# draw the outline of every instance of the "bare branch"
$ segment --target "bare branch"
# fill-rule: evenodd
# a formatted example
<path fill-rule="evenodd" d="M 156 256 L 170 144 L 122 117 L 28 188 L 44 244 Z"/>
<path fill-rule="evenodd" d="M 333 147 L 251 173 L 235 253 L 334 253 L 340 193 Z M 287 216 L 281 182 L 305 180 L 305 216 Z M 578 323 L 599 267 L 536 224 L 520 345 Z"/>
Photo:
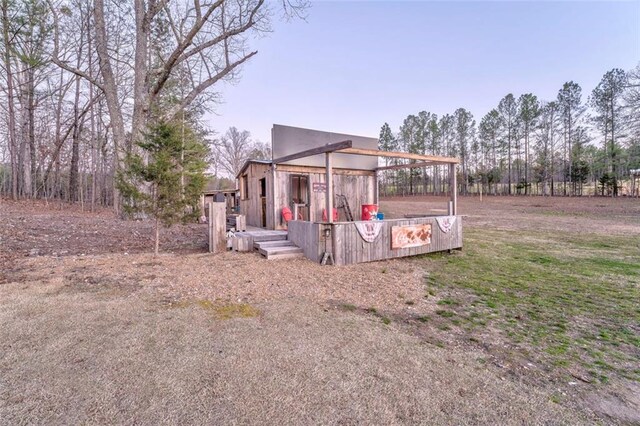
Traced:
<path fill-rule="evenodd" d="M 52 14 L 54 22 L 53 28 L 54 38 L 54 46 L 53 51 L 51 54 L 51 58 L 52 62 L 61 68 L 85 79 L 95 86 L 103 92 L 105 91 L 103 86 L 94 78 L 88 74 L 78 69 L 67 64 L 59 58 L 59 23 L 58 14 L 51 0 L 46 0 Z"/>
<path fill-rule="evenodd" d="M 165 119 L 169 120 L 174 118 L 180 111 L 190 104 L 193 100 L 207 89 L 225 77 L 235 69 L 258 53 L 257 51 L 253 51 L 242 58 L 228 65 L 214 76 L 201 83 L 197 86 L 177 105 L 169 110 L 165 115 Z"/>

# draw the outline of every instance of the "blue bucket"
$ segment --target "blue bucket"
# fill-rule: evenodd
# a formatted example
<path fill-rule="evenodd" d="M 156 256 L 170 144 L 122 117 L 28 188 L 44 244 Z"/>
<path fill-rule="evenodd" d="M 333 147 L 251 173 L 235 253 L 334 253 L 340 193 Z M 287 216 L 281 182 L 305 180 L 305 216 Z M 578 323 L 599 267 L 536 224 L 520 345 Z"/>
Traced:
<path fill-rule="evenodd" d="M 378 212 L 377 215 L 377 219 L 380 220 L 384 220 L 384 213 Z"/>

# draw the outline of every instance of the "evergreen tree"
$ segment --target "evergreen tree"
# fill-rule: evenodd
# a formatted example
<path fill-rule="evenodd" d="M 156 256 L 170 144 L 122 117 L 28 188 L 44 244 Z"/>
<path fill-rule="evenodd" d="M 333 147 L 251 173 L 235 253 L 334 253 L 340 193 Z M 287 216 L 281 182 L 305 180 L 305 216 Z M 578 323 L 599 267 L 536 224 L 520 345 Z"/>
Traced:
<path fill-rule="evenodd" d="M 132 152 L 125 157 L 125 166 L 118 176 L 117 182 L 119 189 L 127 203 L 124 207 L 126 213 L 143 212 L 155 219 L 155 255 L 159 253 L 159 228 L 161 223 L 165 228 L 179 222 L 186 222 L 199 216 L 198 201 L 206 181 L 204 174 L 206 167 L 207 148 L 188 127 L 183 127 L 182 123 L 170 122 L 160 122 L 150 128 L 142 141 L 136 142 L 143 154 Z"/>
<path fill-rule="evenodd" d="M 411 153 L 423 153 L 424 149 L 424 141 L 422 133 L 421 133 L 419 117 L 415 115 L 409 115 L 403 122 L 402 126 L 400 128 L 400 141 L 402 150 Z M 419 173 L 415 168 L 411 168 L 407 171 L 409 182 L 409 193 L 414 194 L 414 182 Z M 409 163 L 415 163 L 415 160 L 410 160 Z"/>
<path fill-rule="evenodd" d="M 529 186 L 530 182 L 529 175 L 529 165 L 530 161 L 529 142 L 530 136 L 537 123 L 537 120 L 540 114 L 540 105 L 536 96 L 530 93 L 520 96 L 518 103 L 519 105 L 519 122 L 521 126 L 521 132 L 524 139 L 524 165 L 525 169 L 524 174 L 524 183 L 525 195 L 529 193 Z"/>
<path fill-rule="evenodd" d="M 617 195 L 617 185 L 615 181 L 618 175 L 616 153 L 617 155 L 616 137 L 621 129 L 623 115 L 621 111 L 622 107 L 621 103 L 627 80 L 625 72 L 620 69 L 614 69 L 607 72 L 592 93 L 591 103 L 597 114 L 594 119 L 604 133 L 604 141 L 603 145 L 606 152 L 608 137 L 609 137 L 610 144 L 608 149 L 610 157 L 608 169 L 610 177 L 614 180 L 612 195 Z"/>
<path fill-rule="evenodd" d="M 379 141 L 378 145 L 380 150 L 385 151 L 394 151 L 398 149 L 398 142 L 393 133 L 388 123 L 385 122 L 380 131 Z"/>
<path fill-rule="evenodd" d="M 498 110 L 501 116 L 503 125 L 506 131 L 507 151 L 508 183 L 508 194 L 511 195 L 512 191 L 512 162 L 511 158 L 512 150 L 512 145 L 515 138 L 515 134 L 517 122 L 517 114 L 518 110 L 516 101 L 512 93 L 510 93 L 503 98 L 499 103 Z"/>
<path fill-rule="evenodd" d="M 438 122 L 438 126 L 441 143 L 440 143 L 442 155 L 454 157 L 457 155 L 454 140 L 455 135 L 454 128 L 454 120 L 453 116 L 449 114 L 444 114 Z M 442 182 L 442 192 L 446 191 L 445 182 L 449 181 L 448 177 L 449 171 L 448 168 L 445 172 Z"/>
<path fill-rule="evenodd" d="M 398 141 L 391 129 L 388 123 L 385 122 L 381 129 L 379 139 L 378 146 L 380 150 L 385 151 L 398 151 Z M 396 175 L 390 170 L 385 170 L 383 173 L 383 190 L 386 196 L 388 190 L 389 182 L 389 175 Z M 389 157 L 384 157 L 385 166 L 389 166 Z"/>
<path fill-rule="evenodd" d="M 629 130 L 634 137 L 640 138 L 640 63 L 634 68 L 626 73 L 627 81 L 626 87 L 624 92 L 625 110 L 625 121 L 627 121 Z"/>
<path fill-rule="evenodd" d="M 493 109 L 483 117 L 480 123 L 480 139 L 484 145 L 488 163 L 490 169 L 487 175 L 487 182 L 489 185 L 493 184 L 493 194 L 495 195 L 497 191 L 497 184 L 500 179 L 501 174 L 498 165 L 497 156 L 499 149 L 499 133 L 503 124 L 501 116 L 497 110 Z"/>
<path fill-rule="evenodd" d="M 432 114 L 429 121 L 427 126 L 428 130 L 427 142 L 427 149 L 431 154 L 436 155 L 440 155 L 442 147 L 441 144 L 441 134 L 438 121 L 438 118 L 436 114 Z M 438 167 L 434 167 L 433 186 L 433 190 L 436 195 L 439 191 L 440 180 L 440 171 Z"/>
<path fill-rule="evenodd" d="M 537 166 L 539 171 L 540 179 L 543 185 L 543 194 L 547 196 L 548 192 L 547 188 L 550 184 L 550 195 L 554 195 L 555 152 L 556 142 L 556 134 L 558 123 L 558 106 L 557 102 L 547 102 L 541 109 L 539 120 L 537 149 L 538 155 Z"/>
<path fill-rule="evenodd" d="M 563 187 L 564 194 L 566 195 L 566 177 L 571 183 L 572 154 L 572 145 L 574 134 L 574 129 L 578 122 L 579 117 L 584 111 L 581 99 L 581 87 L 572 80 L 563 84 L 563 87 L 559 90 L 557 98 L 562 124 L 564 144 L 563 147 L 563 155 L 564 173 L 565 181 Z"/>
<path fill-rule="evenodd" d="M 463 190 L 466 195 L 468 191 L 469 175 L 468 165 L 469 159 L 469 151 L 470 145 L 475 133 L 475 122 L 471 113 L 463 108 L 459 108 L 454 112 L 456 140 L 460 155 L 463 179 Z"/>

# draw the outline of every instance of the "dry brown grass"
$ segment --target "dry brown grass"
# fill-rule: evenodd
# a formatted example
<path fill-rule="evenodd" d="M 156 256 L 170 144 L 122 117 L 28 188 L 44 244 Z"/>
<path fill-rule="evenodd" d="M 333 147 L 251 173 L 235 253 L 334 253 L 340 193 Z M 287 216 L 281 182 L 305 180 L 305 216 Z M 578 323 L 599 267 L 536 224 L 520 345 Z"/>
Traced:
<path fill-rule="evenodd" d="M 167 247 L 178 253 L 154 257 L 145 253 L 151 232 L 144 223 L 119 222 L 104 212 L 94 215 L 73 210 L 48 211 L 41 204 L 35 209 L 27 203 L 0 204 L 3 226 L 0 235 L 0 424 L 140 423 L 283 424 L 479 424 L 573 424 L 597 421 L 589 406 L 604 414 L 627 409 L 617 419 L 634 419 L 634 405 L 621 406 L 606 387 L 594 388 L 587 405 L 574 399 L 565 382 L 539 368 L 535 381 L 493 358 L 494 348 L 507 352 L 514 349 L 497 333 L 490 353 L 480 344 L 460 344 L 436 312 L 448 310 L 439 296 L 425 298 L 425 271 L 437 264 L 428 258 L 397 260 L 337 268 L 321 267 L 305 260 L 269 262 L 254 254 L 229 253 L 216 256 L 196 252 L 204 242 L 203 226 L 180 227 L 168 233 Z M 640 203 L 632 200 L 609 200 L 521 198 L 500 197 L 483 202 L 461 198 L 460 209 L 468 229 L 536 230 L 623 235 L 640 233 Z M 443 199 L 399 199 L 383 203 L 382 208 L 390 217 L 444 206 Z M 25 257 L 35 247 L 39 255 Z"/>
<path fill-rule="evenodd" d="M 60 291 L 60 284 L 25 283 L 0 286 L 0 424 L 76 424 L 80 423 L 207 424 L 371 424 L 576 423 L 586 420 L 579 414 L 551 402 L 546 393 L 518 382 L 482 362 L 482 353 L 442 349 L 424 343 L 391 324 L 387 326 L 372 318 L 298 301 L 284 301 L 260 304 L 261 316 L 221 321 L 202 303 L 188 303 L 177 309 L 168 307 L 167 300 L 150 291 L 112 292 L 109 285 L 94 292 Z"/>

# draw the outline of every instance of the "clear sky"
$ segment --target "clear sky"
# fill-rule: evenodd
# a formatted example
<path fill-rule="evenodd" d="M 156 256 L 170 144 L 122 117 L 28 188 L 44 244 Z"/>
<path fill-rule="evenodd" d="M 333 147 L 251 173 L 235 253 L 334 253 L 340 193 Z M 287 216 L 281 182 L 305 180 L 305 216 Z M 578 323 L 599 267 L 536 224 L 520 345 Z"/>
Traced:
<path fill-rule="evenodd" d="M 259 53 L 245 65 L 238 84 L 222 86 L 222 104 L 206 119 L 210 128 L 223 133 L 230 125 L 250 131 L 253 137 L 264 142 L 270 142 L 270 130 L 273 123 L 377 137 L 385 120 L 396 130 L 408 114 L 424 110 L 440 114 L 451 113 L 458 107 L 468 108 L 478 121 L 510 91 L 516 95 L 532 92 L 542 100 L 552 100 L 564 81 L 574 80 L 582 86 L 584 99 L 597 84 L 605 72 L 613 68 L 631 69 L 640 62 L 640 2 L 425 2 L 338 1 L 313 3 L 306 21 L 274 22 L 274 32 L 252 42 Z"/>

